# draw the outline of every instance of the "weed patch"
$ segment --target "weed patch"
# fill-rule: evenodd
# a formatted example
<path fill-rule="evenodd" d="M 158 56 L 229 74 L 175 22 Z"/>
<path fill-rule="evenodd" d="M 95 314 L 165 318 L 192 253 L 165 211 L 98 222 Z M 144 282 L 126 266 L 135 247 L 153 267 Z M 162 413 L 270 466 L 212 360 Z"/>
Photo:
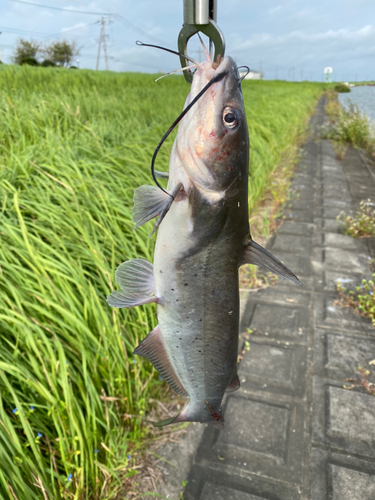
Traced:
<path fill-rule="evenodd" d="M 350 385 L 344 385 L 343 388 L 350 390 L 356 387 L 361 387 L 367 391 L 370 394 L 375 396 L 375 383 L 369 380 L 370 376 L 374 374 L 369 370 L 364 369 L 363 367 L 359 367 L 360 378 L 347 378 L 343 380 L 346 382 L 350 382 Z"/>
<path fill-rule="evenodd" d="M 375 274 L 373 274 L 373 280 L 362 280 L 362 284 L 356 287 L 355 291 L 346 289 L 342 284 L 338 283 L 337 288 L 340 298 L 337 303 L 343 307 L 349 307 L 354 309 L 357 314 L 371 319 L 372 323 L 375 329 Z"/>
<path fill-rule="evenodd" d="M 331 122 L 323 131 L 323 136 L 333 141 L 338 159 L 343 158 L 349 144 L 356 148 L 364 148 L 372 158 L 375 159 L 375 142 L 374 131 L 371 127 L 366 114 L 361 112 L 356 104 L 350 103 L 348 110 L 343 108 L 337 100 L 337 93 L 330 91 L 328 95 L 326 110 Z"/>
<path fill-rule="evenodd" d="M 346 215 L 342 212 L 336 219 L 344 223 L 343 232 L 348 235 L 357 238 L 370 237 L 375 236 L 375 210 L 371 206 L 370 200 L 366 201 L 368 202 L 362 201 L 360 203 L 360 207 L 358 211 L 354 216 Z"/>

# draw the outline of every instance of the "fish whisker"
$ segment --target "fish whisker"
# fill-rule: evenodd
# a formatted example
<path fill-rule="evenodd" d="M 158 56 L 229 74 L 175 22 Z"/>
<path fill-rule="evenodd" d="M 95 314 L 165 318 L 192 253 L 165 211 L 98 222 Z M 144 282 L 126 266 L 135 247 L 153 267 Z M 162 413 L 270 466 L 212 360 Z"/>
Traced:
<path fill-rule="evenodd" d="M 187 69 L 193 69 L 198 67 L 194 64 L 195 65 L 190 65 L 167 73 L 157 78 L 155 81 L 156 82 L 163 78 L 168 76 L 172 74 L 175 74 L 181 71 L 183 71 Z"/>
<path fill-rule="evenodd" d="M 183 57 L 196 65 L 198 66 L 196 67 L 202 68 L 202 64 L 198 62 L 189 56 L 180 53 L 171 49 L 166 48 L 161 46 L 151 44 L 147 44 L 137 40 L 135 45 L 149 47 L 160 49 L 179 56 L 179 57 Z"/>
<path fill-rule="evenodd" d="M 211 56 L 207 50 L 202 38 L 201 37 L 199 31 L 197 34 L 198 36 L 204 51 L 206 57 L 206 61 L 208 62 L 212 62 L 212 60 Z"/>

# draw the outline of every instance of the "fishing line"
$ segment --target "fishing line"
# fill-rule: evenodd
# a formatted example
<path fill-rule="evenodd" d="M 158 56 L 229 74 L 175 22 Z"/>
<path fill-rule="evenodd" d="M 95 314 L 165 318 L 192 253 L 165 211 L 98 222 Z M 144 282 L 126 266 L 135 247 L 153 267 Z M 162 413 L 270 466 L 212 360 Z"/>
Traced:
<path fill-rule="evenodd" d="M 157 186 L 164 192 L 170 196 L 174 199 L 174 197 L 163 188 L 159 183 L 155 175 L 155 169 L 154 171 L 156 157 L 162 145 L 167 138 L 176 126 L 186 114 L 199 99 L 208 89 L 212 85 L 222 80 L 228 73 L 228 71 L 215 75 L 208 83 L 197 95 L 193 100 L 183 111 L 179 116 L 173 123 L 163 137 L 159 143 L 153 155 L 151 166 L 151 170 L 153 179 Z"/>
<path fill-rule="evenodd" d="M 248 69 L 246 70 L 248 71 L 244 74 L 245 75 L 240 78 L 240 82 L 241 81 L 249 74 L 250 70 L 250 68 L 246 66 L 241 66 L 236 69 L 239 70 L 242 68 Z"/>

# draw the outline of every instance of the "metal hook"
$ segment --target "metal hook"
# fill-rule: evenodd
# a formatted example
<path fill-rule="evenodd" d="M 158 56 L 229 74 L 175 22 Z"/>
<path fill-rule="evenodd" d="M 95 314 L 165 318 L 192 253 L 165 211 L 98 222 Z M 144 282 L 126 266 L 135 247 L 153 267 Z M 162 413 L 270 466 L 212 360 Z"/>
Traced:
<path fill-rule="evenodd" d="M 225 41 L 222 33 L 216 23 L 217 15 L 217 0 L 184 0 L 184 24 L 178 36 L 178 49 L 181 54 L 187 55 L 187 47 L 189 39 L 198 32 L 205 34 L 213 43 L 215 48 L 214 61 L 217 61 L 218 56 L 223 57 L 225 52 Z M 193 75 L 189 68 L 183 71 L 185 78 L 188 83 L 192 83 Z M 187 66 L 185 58 L 180 55 L 181 67 Z"/>

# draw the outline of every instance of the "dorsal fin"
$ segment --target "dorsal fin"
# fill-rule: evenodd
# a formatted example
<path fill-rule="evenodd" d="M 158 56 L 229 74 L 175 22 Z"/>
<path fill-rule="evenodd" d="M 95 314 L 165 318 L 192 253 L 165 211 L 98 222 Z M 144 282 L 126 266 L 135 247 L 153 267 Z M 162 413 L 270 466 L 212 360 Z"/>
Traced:
<path fill-rule="evenodd" d="M 153 365 L 160 375 L 170 386 L 173 390 L 183 397 L 189 397 L 171 364 L 165 349 L 159 325 L 155 329 L 150 332 L 141 342 L 134 351 L 134 354 L 141 355 L 147 358 Z"/>

